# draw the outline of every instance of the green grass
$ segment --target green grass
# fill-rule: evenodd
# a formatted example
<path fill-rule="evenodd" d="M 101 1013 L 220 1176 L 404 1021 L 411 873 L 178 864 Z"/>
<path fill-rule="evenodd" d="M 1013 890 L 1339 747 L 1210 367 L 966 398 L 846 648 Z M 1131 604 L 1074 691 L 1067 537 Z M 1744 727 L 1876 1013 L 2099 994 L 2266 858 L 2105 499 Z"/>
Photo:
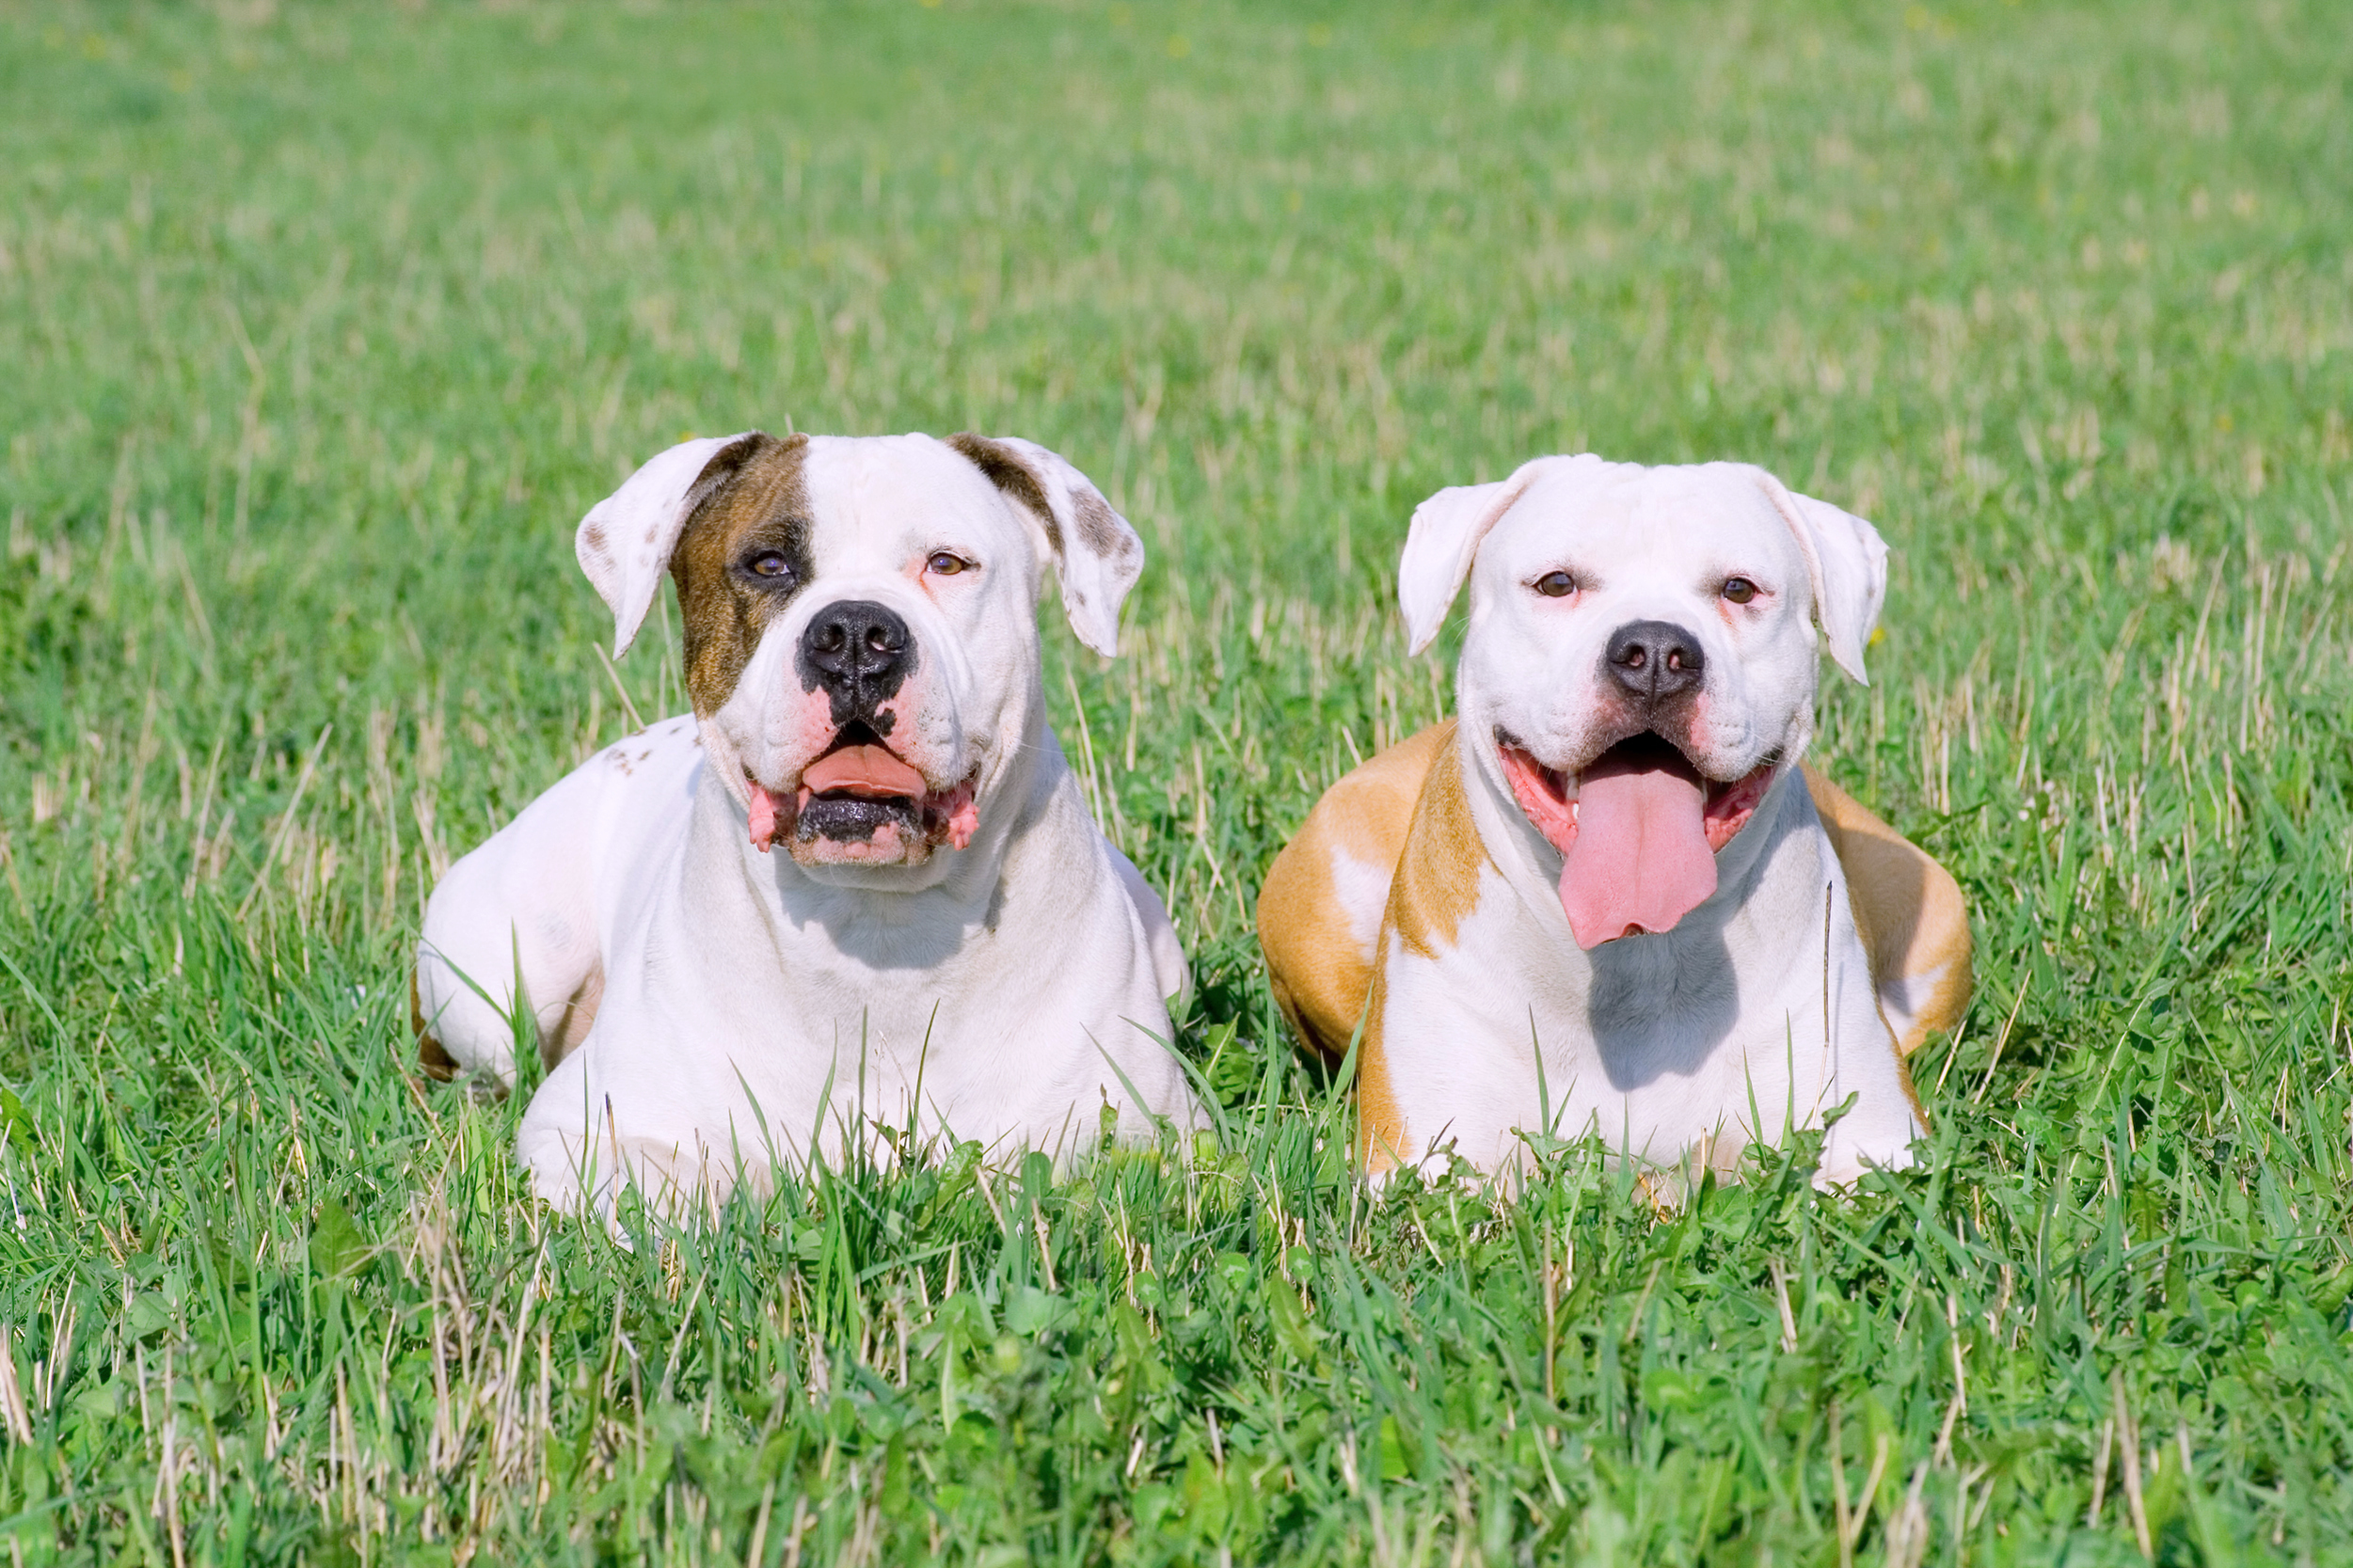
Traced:
<path fill-rule="evenodd" d="M 326 8 L 0 7 L 0 1532 L 8 1563 L 1145 1561 L 2343 1561 L 2353 1556 L 2348 1149 L 2353 1040 L 2353 38 L 2337 5 L 1410 7 Z M 685 433 L 796 428 L 1018 432 L 1069 453 L 1138 525 L 1153 553 L 1116 663 L 1050 633 L 1048 692 L 1108 829 L 1169 893 L 1202 983 L 1184 1040 L 1221 1095 L 1224 1136 L 1197 1159 L 1121 1154 L 1056 1185 L 1034 1166 L 835 1173 L 627 1251 L 531 1202 L 508 1155 L 517 1109 L 421 1083 L 405 1033 L 405 959 L 432 876 L 626 722 L 568 532 L 628 467 Z M 1977 1006 L 1916 1065 L 1936 1132 L 1920 1169 L 1823 1198 L 1798 1149 L 1659 1217 L 1587 1147 L 1562 1148 L 1515 1200 L 1455 1183 L 1367 1197 L 1346 1165 L 1347 1102 L 1284 1042 L 1246 918 L 1262 868 L 1327 782 L 1444 707 L 1448 661 L 1406 659 L 1387 582 L 1410 509 L 1429 490 L 1584 447 L 1648 462 L 1740 456 L 1875 518 L 1897 552 L 1873 686 L 1825 690 L 1822 759 L 1962 877 L 1980 939 Z M 655 636 L 618 673 L 639 713 L 680 705 L 675 636 Z"/>

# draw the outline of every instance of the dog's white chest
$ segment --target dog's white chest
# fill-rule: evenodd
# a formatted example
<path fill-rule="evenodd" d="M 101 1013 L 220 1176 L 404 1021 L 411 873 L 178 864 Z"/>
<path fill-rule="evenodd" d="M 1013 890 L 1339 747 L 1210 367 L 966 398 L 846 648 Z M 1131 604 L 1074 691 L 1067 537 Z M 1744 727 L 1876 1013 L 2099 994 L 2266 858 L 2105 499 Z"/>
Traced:
<path fill-rule="evenodd" d="M 1412 1164 L 1448 1147 L 1486 1170 L 1508 1166 L 1523 1156 L 1528 1133 L 1596 1137 L 1640 1163 L 1672 1163 L 1694 1148 L 1727 1163 L 1751 1142 L 1780 1143 L 1790 1129 L 1818 1125 L 1852 1094 L 1858 1103 L 1834 1132 L 1829 1175 L 1859 1174 L 1856 1148 L 1887 1163 L 1917 1133 L 1827 847 L 1801 828 L 1779 837 L 1773 862 L 1750 885 L 1728 887 L 1666 935 L 1625 938 L 1585 954 L 1563 939 L 1550 910 L 1531 903 L 1491 868 L 1452 946 L 1423 954 L 1388 936 L 1383 1052 L 1407 1145 L 1396 1157 Z"/>

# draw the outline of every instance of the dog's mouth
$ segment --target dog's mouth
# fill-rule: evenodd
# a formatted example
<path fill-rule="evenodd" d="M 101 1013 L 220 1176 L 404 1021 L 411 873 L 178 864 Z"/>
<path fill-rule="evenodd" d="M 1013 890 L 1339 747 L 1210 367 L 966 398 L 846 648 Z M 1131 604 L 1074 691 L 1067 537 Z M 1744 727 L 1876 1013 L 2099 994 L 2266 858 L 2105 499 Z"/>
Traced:
<path fill-rule="evenodd" d="M 934 789 L 918 770 L 889 749 L 869 726 L 855 721 L 839 731 L 827 750 L 803 768 L 797 782 L 787 790 L 771 789 L 745 768 L 752 846 L 765 853 L 780 840 L 818 852 L 816 858 L 892 863 L 942 844 L 962 850 L 978 829 L 975 795 L 978 770 L 947 788 Z"/>
<path fill-rule="evenodd" d="M 1665 933 L 1716 891 L 1715 855 L 1740 832 L 1756 812 L 1781 761 L 1777 751 L 1749 773 L 1729 782 L 1709 781 L 1676 745 L 1650 731 L 1618 741 L 1572 775 L 1545 766 L 1507 733 L 1497 732 L 1502 771 L 1530 823 L 1564 856 L 1558 892 L 1573 935 L 1585 950 L 1631 935 Z"/>

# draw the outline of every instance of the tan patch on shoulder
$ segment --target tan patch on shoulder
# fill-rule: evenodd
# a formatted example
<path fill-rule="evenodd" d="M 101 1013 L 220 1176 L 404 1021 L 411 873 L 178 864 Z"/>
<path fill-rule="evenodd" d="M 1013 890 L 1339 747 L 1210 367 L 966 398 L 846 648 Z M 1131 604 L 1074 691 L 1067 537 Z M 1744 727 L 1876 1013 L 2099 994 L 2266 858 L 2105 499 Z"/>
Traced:
<path fill-rule="evenodd" d="M 1289 1023 L 1308 1045 L 1335 1060 L 1344 1055 L 1372 989 L 1375 952 L 1359 940 L 1349 906 L 1335 879 L 1335 856 L 1341 855 L 1385 877 L 1398 861 L 1431 760 L 1450 748 L 1455 725 L 1448 720 L 1375 755 L 1330 786 L 1267 870 L 1258 906 L 1257 926 L 1271 989 Z"/>
<path fill-rule="evenodd" d="M 1477 901 L 1481 869 L 1490 862 L 1471 818 L 1455 743 L 1455 723 L 1450 719 L 1378 753 L 1330 787 L 1270 867 L 1262 889 L 1257 923 L 1272 990 L 1288 1021 L 1309 1045 L 1338 1061 L 1356 1038 L 1359 1151 L 1372 1172 L 1386 1171 L 1407 1161 L 1407 1128 L 1387 1067 L 1384 1015 L 1388 1000 L 1383 955 L 1392 929 L 1408 949 L 1427 955 L 1453 944 L 1460 924 Z M 1373 949 L 1365 952 L 1354 933 L 1331 867 L 1336 853 L 1364 864 L 1396 866 Z"/>
<path fill-rule="evenodd" d="M 1908 1057 L 1931 1033 L 1957 1026 L 1972 994 L 1972 942 L 1965 902 L 1957 882 L 1941 864 L 1809 765 L 1802 768 L 1809 792 L 1844 874 L 1858 931 L 1864 942 L 1875 986 L 1884 990 L 1891 981 L 1911 980 L 1926 988 L 1912 1024 L 1898 1040 L 1900 1053 Z"/>
<path fill-rule="evenodd" d="M 1359 1055 L 1359 1103 L 1363 1155 L 1370 1170 L 1385 1170 L 1408 1160 L 1407 1125 L 1387 1065 L 1388 964 L 1402 952 L 1433 958 L 1456 947 L 1460 927 L 1479 903 L 1483 872 L 1493 863 L 1472 816 L 1452 724 L 1447 724 L 1441 744 L 1436 747 L 1415 805 L 1384 919 Z"/>
<path fill-rule="evenodd" d="M 1386 965 L 1375 969 L 1365 1012 L 1363 1034 L 1358 1055 L 1357 1100 L 1359 1153 L 1369 1172 L 1383 1173 L 1407 1163 L 1405 1122 L 1387 1064 L 1384 1028 L 1387 1001 Z"/>
<path fill-rule="evenodd" d="M 1481 872 L 1492 863 L 1471 815 L 1457 750 L 1451 743 L 1440 749 L 1429 768 L 1412 817 L 1391 896 L 1385 925 L 1401 938 L 1409 951 L 1432 958 L 1455 946 L 1459 926 L 1478 904 Z"/>

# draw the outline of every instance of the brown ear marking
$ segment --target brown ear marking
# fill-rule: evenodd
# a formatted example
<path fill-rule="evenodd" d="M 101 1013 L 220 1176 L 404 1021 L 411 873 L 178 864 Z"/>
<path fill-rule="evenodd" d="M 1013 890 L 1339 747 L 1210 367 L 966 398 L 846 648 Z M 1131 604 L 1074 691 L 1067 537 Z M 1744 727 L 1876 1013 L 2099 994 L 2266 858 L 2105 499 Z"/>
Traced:
<path fill-rule="evenodd" d="M 1079 538 L 1099 556 L 1115 563 L 1122 564 L 1141 555 L 1141 545 L 1132 533 L 1120 526 L 1117 515 L 1104 499 L 1092 489 L 1080 489 L 1073 492 L 1072 504 Z"/>
<path fill-rule="evenodd" d="M 945 437 L 945 443 L 971 460 L 995 486 L 1032 513 L 1042 524 L 1051 549 L 1058 558 L 1065 548 L 1060 528 L 1037 475 L 1016 451 L 997 441 L 976 433 L 962 432 Z M 1089 522 L 1082 495 L 1077 517 L 1084 537 Z M 1107 524 L 1097 522 L 1098 527 L 1109 528 Z"/>
<path fill-rule="evenodd" d="M 687 498 L 688 517 L 670 565 L 681 607 L 687 689 L 697 715 L 707 717 L 727 702 L 768 624 L 815 575 L 810 538 L 814 519 L 804 479 L 808 436 L 799 434 L 781 439 L 755 431 L 716 452 Z M 780 551 L 791 568 L 788 588 L 753 587 L 734 568 L 758 546 Z"/>

